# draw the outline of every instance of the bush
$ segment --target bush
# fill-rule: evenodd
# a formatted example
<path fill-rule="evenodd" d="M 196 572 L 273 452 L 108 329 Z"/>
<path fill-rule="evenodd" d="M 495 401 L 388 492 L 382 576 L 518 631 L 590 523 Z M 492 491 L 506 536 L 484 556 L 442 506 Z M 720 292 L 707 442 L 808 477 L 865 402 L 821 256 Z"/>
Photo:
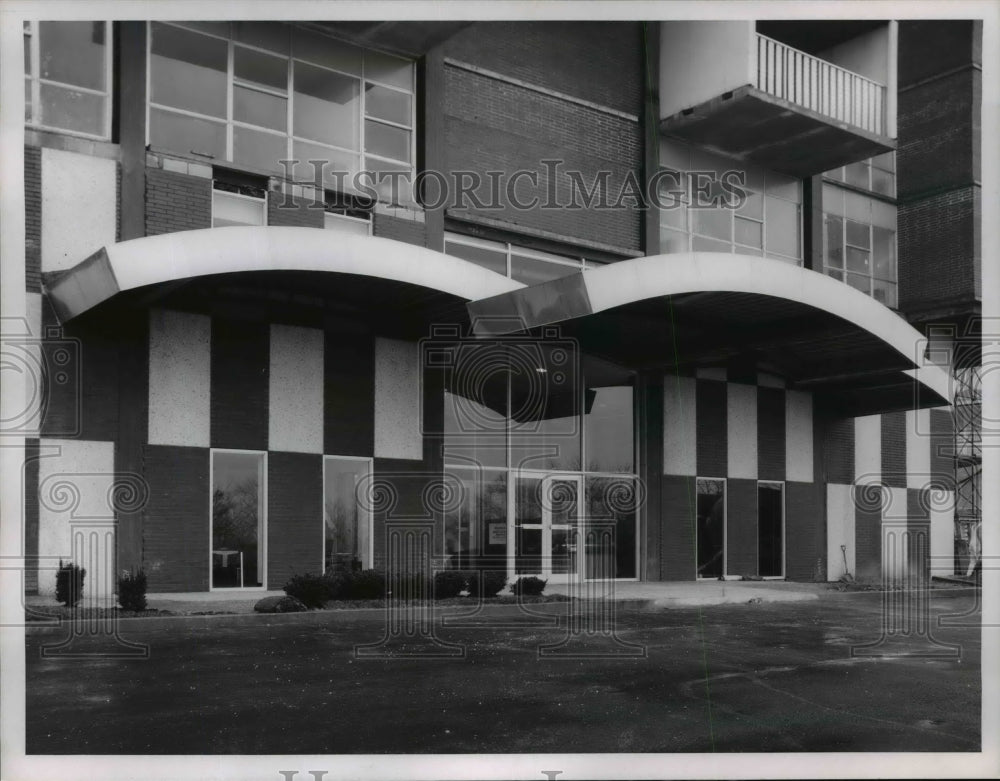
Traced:
<path fill-rule="evenodd" d="M 144 572 L 141 568 L 138 572 L 125 570 L 117 579 L 117 596 L 119 604 L 124 610 L 135 611 L 144 611 L 147 606 L 146 594 L 147 586 L 147 580 Z"/>
<path fill-rule="evenodd" d="M 64 564 L 60 559 L 59 568 L 56 573 L 56 600 L 69 607 L 75 606 L 82 599 L 84 581 L 86 570 L 72 563 Z"/>
<path fill-rule="evenodd" d="M 470 577 L 470 573 L 460 570 L 444 570 L 436 573 L 434 577 L 434 599 L 445 599 L 459 596 L 461 592 L 467 588 Z"/>
<path fill-rule="evenodd" d="M 289 596 L 296 598 L 309 608 L 322 608 L 327 601 L 332 598 L 329 578 L 325 575 L 296 574 L 292 576 L 285 585 L 283 590 Z"/>
<path fill-rule="evenodd" d="M 387 585 L 388 593 L 392 593 L 398 598 L 421 599 L 429 599 L 433 597 L 433 581 L 419 573 L 400 573 L 388 579 Z"/>
<path fill-rule="evenodd" d="M 340 598 L 353 599 L 379 599 L 385 597 L 386 587 L 384 575 L 373 569 L 369 569 L 350 573 L 345 594 Z"/>
<path fill-rule="evenodd" d="M 483 571 L 474 572 L 470 578 L 470 595 L 477 597 L 490 598 L 494 597 L 506 586 L 507 580 L 506 572 L 502 570 L 481 570 Z"/>
<path fill-rule="evenodd" d="M 536 596 L 541 595 L 548 581 L 533 576 L 520 578 L 512 584 L 511 589 L 512 593 L 519 596 Z"/>

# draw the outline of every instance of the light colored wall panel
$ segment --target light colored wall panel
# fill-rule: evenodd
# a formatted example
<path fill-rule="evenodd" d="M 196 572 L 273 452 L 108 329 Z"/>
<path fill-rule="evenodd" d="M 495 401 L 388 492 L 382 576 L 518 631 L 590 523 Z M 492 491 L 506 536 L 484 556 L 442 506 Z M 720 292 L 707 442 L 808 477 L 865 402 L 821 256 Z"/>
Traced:
<path fill-rule="evenodd" d="M 423 454 L 421 427 L 420 381 L 418 344 L 406 341 L 378 338 L 375 345 L 375 397 L 374 452 L 376 457 L 408 459 L 421 459 Z"/>
<path fill-rule="evenodd" d="M 44 273 L 70 268 L 106 245 L 114 244 L 116 239 L 116 161 L 45 147 L 41 151 L 41 268 Z"/>
<path fill-rule="evenodd" d="M 208 316 L 169 310 L 155 309 L 150 312 L 149 381 L 149 444 L 208 447 L 210 443 L 210 380 L 211 322 Z"/>
<path fill-rule="evenodd" d="M 696 390 L 696 380 L 691 377 L 666 375 L 664 379 L 663 463 L 663 474 L 693 476 L 697 474 Z"/>
<path fill-rule="evenodd" d="M 100 441 L 43 439 L 40 443 L 39 478 L 39 554 L 41 558 L 38 585 L 39 593 L 49 595 L 55 594 L 55 570 L 59 558 L 76 563 L 87 570 L 84 580 L 84 599 L 110 598 L 115 589 L 114 530 L 114 511 L 108 499 L 114 478 L 114 443 Z"/>
<path fill-rule="evenodd" d="M 813 419 L 812 398 L 811 394 L 798 391 L 786 391 L 785 449 L 786 457 L 786 479 L 793 481 L 814 482 L 814 460 Z"/>
<path fill-rule="evenodd" d="M 931 563 L 930 567 L 931 575 L 950 576 L 954 575 L 954 560 L 955 548 L 953 511 L 954 513 L 954 491 L 943 491 L 936 494 L 930 509 L 930 547 Z"/>
<path fill-rule="evenodd" d="M 323 431 L 324 335 L 322 330 L 282 325 L 271 325 L 270 341 L 269 418 L 269 450 L 314 453 L 323 453 Z"/>
<path fill-rule="evenodd" d="M 757 389 L 755 385 L 747 385 L 731 382 L 727 387 L 728 476 L 734 478 L 756 479 L 758 475 L 757 408 Z"/>
<path fill-rule="evenodd" d="M 844 561 L 846 553 L 846 571 L 855 574 L 855 508 L 851 486 L 827 484 L 827 580 L 836 581 L 845 574 L 845 565 Z M 841 545 L 845 545 L 845 550 L 841 550 Z"/>
<path fill-rule="evenodd" d="M 854 455 L 855 469 L 855 483 L 862 484 L 880 481 L 881 475 L 881 419 L 879 414 L 855 418 L 855 451 Z"/>
<path fill-rule="evenodd" d="M 930 410 L 906 411 L 906 447 L 907 487 L 918 489 L 925 487 L 930 481 L 930 472 L 931 440 L 928 433 L 930 429 Z"/>

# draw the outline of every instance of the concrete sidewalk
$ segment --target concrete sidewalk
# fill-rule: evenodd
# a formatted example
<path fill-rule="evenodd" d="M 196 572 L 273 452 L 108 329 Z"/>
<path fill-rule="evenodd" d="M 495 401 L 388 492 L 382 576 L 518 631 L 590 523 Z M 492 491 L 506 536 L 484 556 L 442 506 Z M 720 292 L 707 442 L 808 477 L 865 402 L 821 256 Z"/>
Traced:
<path fill-rule="evenodd" d="M 690 607 L 729 604 L 768 602 L 799 602 L 819 599 L 821 594 L 831 592 L 831 583 L 803 583 L 780 581 L 730 581 L 706 580 L 694 582 L 587 582 L 583 584 L 549 584 L 546 588 L 546 593 L 564 594 L 587 599 L 612 599 L 625 602 L 642 602 L 646 608 Z"/>

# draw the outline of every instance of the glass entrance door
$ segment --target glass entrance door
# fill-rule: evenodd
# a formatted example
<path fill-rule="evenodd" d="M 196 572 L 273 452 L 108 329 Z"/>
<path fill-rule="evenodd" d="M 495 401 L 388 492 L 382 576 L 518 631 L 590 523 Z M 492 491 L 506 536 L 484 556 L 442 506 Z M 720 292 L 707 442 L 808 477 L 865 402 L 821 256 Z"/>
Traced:
<path fill-rule="evenodd" d="M 581 570 L 580 521 L 580 500 L 582 492 L 582 479 L 579 475 L 563 476 L 545 476 L 519 475 L 516 481 L 514 522 L 515 554 L 515 577 L 536 576 L 554 582 L 564 582 L 576 578 Z"/>

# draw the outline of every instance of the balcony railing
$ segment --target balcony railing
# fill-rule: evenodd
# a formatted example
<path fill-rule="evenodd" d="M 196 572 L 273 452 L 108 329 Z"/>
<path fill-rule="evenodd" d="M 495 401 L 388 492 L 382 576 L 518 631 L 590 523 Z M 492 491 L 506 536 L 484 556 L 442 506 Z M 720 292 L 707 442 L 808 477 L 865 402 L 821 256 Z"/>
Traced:
<path fill-rule="evenodd" d="M 765 92 L 841 122 L 846 123 L 878 135 L 886 135 L 886 87 L 872 80 L 757 33 L 757 56 L 756 87 Z"/>

